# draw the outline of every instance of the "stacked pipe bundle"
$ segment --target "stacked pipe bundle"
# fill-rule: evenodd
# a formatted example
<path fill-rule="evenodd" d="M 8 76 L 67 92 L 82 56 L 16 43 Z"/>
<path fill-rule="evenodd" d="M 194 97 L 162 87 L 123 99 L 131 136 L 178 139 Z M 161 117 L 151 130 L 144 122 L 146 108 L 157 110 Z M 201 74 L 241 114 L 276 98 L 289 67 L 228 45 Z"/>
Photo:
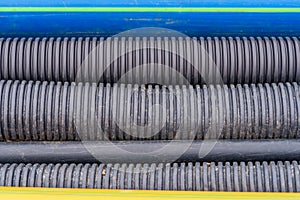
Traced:
<path fill-rule="evenodd" d="M 0 39 L 0 138 L 1 142 L 11 142 L 26 146 L 26 142 L 62 141 L 71 143 L 77 141 L 111 141 L 115 142 L 148 141 L 222 140 L 230 142 L 236 140 L 253 141 L 253 145 L 264 140 L 279 141 L 284 139 L 295 140 L 300 137 L 300 41 L 297 37 L 231 38 L 205 38 L 116 37 L 112 38 L 10 38 Z M 108 164 L 74 164 L 70 163 L 42 164 L 37 159 L 36 164 L 0 164 L 0 185 L 11 186 L 74 187 L 133 189 L 236 191 L 300 191 L 299 163 L 294 160 L 258 163 L 262 158 L 257 156 L 257 163 L 250 162 L 246 164 L 247 158 L 240 163 L 222 163 L 217 160 L 212 160 L 208 163 L 168 163 L 130 164 L 126 163 Z M 196 161 L 194 158 L 186 161 Z"/>

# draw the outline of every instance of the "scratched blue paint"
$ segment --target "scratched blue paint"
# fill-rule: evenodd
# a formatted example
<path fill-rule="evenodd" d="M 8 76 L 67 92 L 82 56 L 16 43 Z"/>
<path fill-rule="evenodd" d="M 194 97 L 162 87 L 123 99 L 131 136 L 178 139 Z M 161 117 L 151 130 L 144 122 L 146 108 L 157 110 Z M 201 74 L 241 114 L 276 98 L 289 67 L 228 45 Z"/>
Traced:
<path fill-rule="evenodd" d="M 152 7 L 159 6 L 159 7 L 164 6 L 179 7 L 177 6 L 188 7 L 300 7 L 300 0 L 151 0 L 90 0 L 53 0 L 49 1 L 37 0 L 1 0 L 0 6 L 63 6 L 78 6 L 82 7 L 99 6 L 129 6 L 127 7 L 136 6 L 148 6 Z"/>
<path fill-rule="evenodd" d="M 71 13 L 73 12 L 59 13 L 52 12 L 46 13 L 24 13 L 20 12 L 16 13 L 2 12 L 0 15 L 0 36 L 6 37 L 13 36 L 99 36 L 110 36 L 130 29 L 144 27 L 159 27 L 173 29 L 181 32 L 190 36 L 293 36 L 300 36 L 300 13 L 190 13 L 186 12 L 170 13 L 136 13 L 132 12 L 114 13 L 103 13 L 99 12 L 83 13 Z M 115 0 L 104 0 L 95 2 L 91 0 L 87 1 L 80 0 L 66 1 L 60 1 L 56 0 L 51 2 L 34 0 L 20 1 L 22 0 L 13 1 L 3 0 L 0 4 L 1 7 L 10 6 L 57 6 L 61 7 L 66 6 L 74 7 L 79 6 L 138 6 L 161 7 L 165 6 L 184 7 L 300 7 L 300 1 L 292 1 L 280 0 L 264 1 L 260 0 L 252 1 L 240 1 L 236 0 L 230 1 L 220 1 L 216 0 L 206 1 L 186 1 L 188 0 L 178 1 L 173 0 L 165 1 L 155 1 L 155 4 L 148 0 L 136 1 L 125 0 L 121 1 Z"/>

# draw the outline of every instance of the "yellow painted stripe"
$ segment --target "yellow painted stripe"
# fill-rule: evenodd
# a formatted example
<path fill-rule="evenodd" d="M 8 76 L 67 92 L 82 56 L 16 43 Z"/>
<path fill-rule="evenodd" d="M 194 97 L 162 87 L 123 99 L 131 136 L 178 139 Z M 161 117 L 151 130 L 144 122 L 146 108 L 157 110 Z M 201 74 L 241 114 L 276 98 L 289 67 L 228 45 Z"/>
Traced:
<path fill-rule="evenodd" d="M 300 8 L 296 8 L 292 7 L 288 8 L 268 7 L 0 7 L 0 12 L 277 12 L 300 12 Z"/>
<path fill-rule="evenodd" d="M 242 199 L 253 200 L 262 199 L 279 200 L 300 199 L 300 193 L 256 193 L 222 192 L 204 192 L 182 191 L 163 191 L 129 190 L 110 190 L 88 189 L 71 189 L 49 188 L 33 188 L 11 187 L 0 187 L 0 199 L 7 200 L 19 199 L 26 200 L 68 200 L 66 199 L 75 200 L 82 200 L 107 199 L 111 200 L 142 199 L 153 199 L 174 200 L 191 198 L 196 199 L 206 200 L 221 199 Z"/>

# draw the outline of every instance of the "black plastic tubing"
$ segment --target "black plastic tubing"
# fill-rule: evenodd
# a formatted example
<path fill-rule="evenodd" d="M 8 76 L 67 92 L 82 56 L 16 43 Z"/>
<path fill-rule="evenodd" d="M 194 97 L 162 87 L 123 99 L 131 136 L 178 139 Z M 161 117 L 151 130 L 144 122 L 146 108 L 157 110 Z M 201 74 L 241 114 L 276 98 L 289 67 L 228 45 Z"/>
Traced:
<path fill-rule="evenodd" d="M 300 87 L 298 83 L 292 83 L 236 85 L 168 86 L 109 84 L 75 83 L 19 81 L 2 81 L 0 83 L 0 141 L 31 141 L 46 140 L 50 141 L 83 140 L 174 140 L 197 139 L 195 140 L 212 139 L 263 139 L 300 138 Z"/>
<path fill-rule="evenodd" d="M 63 188 L 93 188 L 116 189 L 133 189 L 156 190 L 186 190 L 209 191 L 228 191 L 251 192 L 300 192 L 299 164 L 297 161 L 289 162 L 278 161 L 280 162 L 243 162 L 223 163 L 219 162 L 203 163 L 197 163 L 151 164 L 61 164 L 40 164 L 36 163 L 30 164 L 0 164 L 0 186 L 6 186 L 42 187 Z"/>
<path fill-rule="evenodd" d="M 0 79 L 11 80 L 30 80 L 71 82 L 76 81 L 89 81 L 107 83 L 116 83 L 126 72 L 135 74 L 127 82 L 133 84 L 148 81 L 157 82 L 157 79 L 164 80 L 170 76 L 166 71 L 173 69 L 184 77 L 191 85 L 214 82 L 230 84 L 243 83 L 287 82 L 300 81 L 300 43 L 298 38 L 281 37 L 233 38 L 206 38 L 172 37 L 168 38 L 152 37 L 141 37 L 85 38 L 5 38 L 0 39 Z M 144 66 L 139 70 L 131 72 L 134 67 Z"/>
<path fill-rule="evenodd" d="M 220 141 L 210 140 L 201 141 L 175 140 L 171 141 L 167 140 L 145 141 L 122 141 L 116 142 L 98 141 L 73 142 L 75 141 L 65 142 L 0 142 L 0 152 L 4 152 L 0 156 L 0 162 L 5 163 L 21 162 L 30 163 L 60 163 L 92 163 L 96 162 L 109 163 L 118 163 L 163 162 L 198 162 L 196 161 L 206 162 L 221 161 L 219 162 L 234 161 L 273 161 L 288 160 L 286 161 L 298 160 L 300 156 L 300 143 L 298 139 L 288 140 L 218 140 Z"/>

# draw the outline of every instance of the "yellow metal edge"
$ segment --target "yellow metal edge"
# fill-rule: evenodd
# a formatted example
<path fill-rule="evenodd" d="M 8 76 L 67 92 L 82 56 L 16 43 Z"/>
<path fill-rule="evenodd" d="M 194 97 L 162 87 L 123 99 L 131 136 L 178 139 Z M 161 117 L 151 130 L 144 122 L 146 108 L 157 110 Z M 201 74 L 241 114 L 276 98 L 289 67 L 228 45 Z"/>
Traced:
<path fill-rule="evenodd" d="M 193 198 L 194 199 L 210 199 L 208 200 L 217 199 L 245 199 L 249 200 L 266 199 L 273 199 L 277 200 L 282 199 L 300 199 L 300 193 L 281 193 L 241 192 L 211 192 L 189 191 L 170 191 L 136 190 L 116 190 L 94 189 L 77 189 L 55 188 L 46 188 L 12 187 L 0 187 L 0 199 L 9 200 L 19 199 L 26 200 L 51 200 L 65 200 L 69 199 L 76 200 L 108 199 L 112 200 L 116 200 L 137 199 L 163 199 L 168 200 Z"/>

